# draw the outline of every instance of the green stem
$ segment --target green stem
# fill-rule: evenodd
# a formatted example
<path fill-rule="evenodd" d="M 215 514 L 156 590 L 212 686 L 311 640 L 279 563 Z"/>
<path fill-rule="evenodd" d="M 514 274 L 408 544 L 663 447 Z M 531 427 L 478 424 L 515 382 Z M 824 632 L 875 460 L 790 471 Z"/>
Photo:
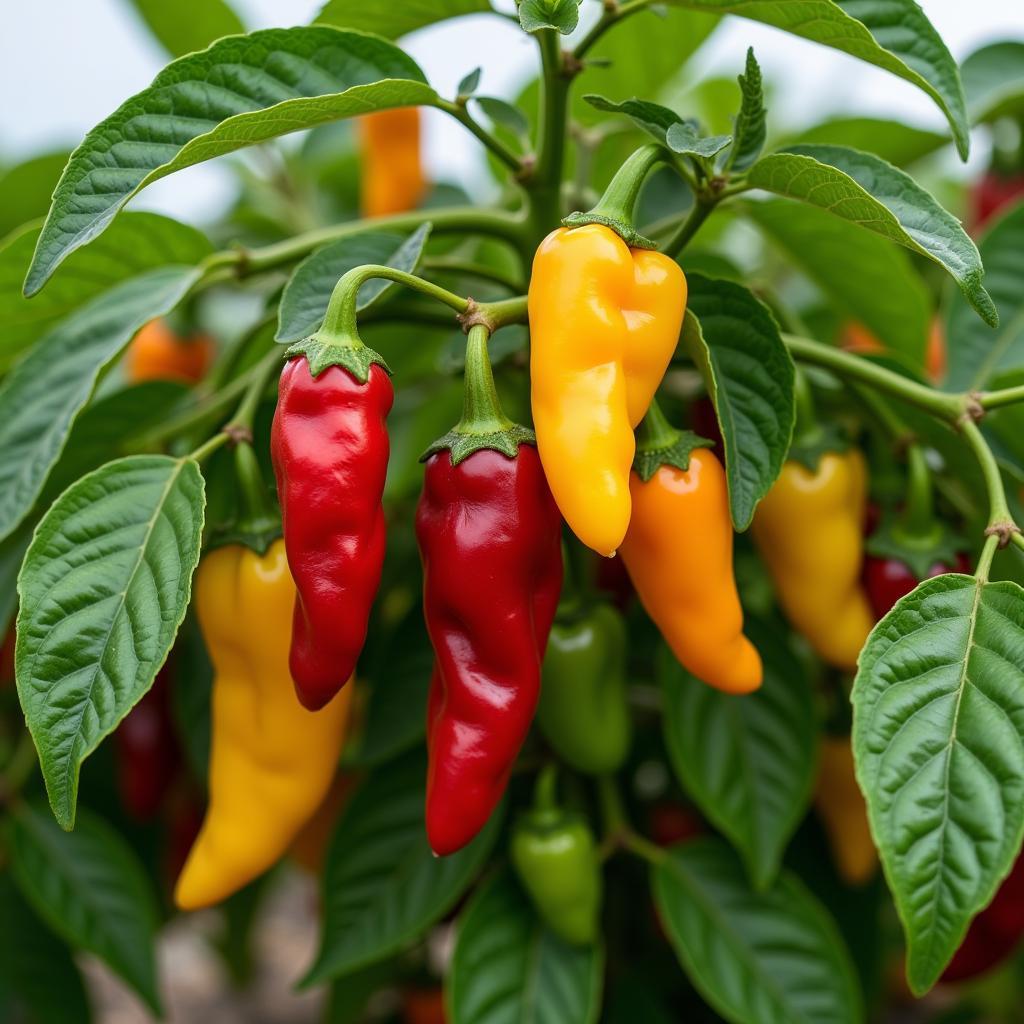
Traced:
<path fill-rule="evenodd" d="M 631 852 L 655 866 L 662 864 L 668 859 L 668 853 L 663 849 L 644 837 L 630 830 L 622 838 L 622 845 Z"/>
<path fill-rule="evenodd" d="M 238 408 L 224 429 L 238 428 L 251 433 L 255 412 L 272 377 L 282 362 L 282 352 L 275 346 L 255 366 Z"/>
<path fill-rule="evenodd" d="M 908 468 L 908 494 L 907 501 L 899 522 L 900 532 L 910 538 L 924 538 L 934 534 L 936 529 L 934 510 L 932 478 L 922 447 L 916 443 L 909 446 L 906 453 Z"/>
<path fill-rule="evenodd" d="M 606 838 L 613 843 L 620 841 L 630 830 L 624 804 L 615 777 L 611 775 L 602 775 L 597 778 L 597 788 L 603 823 L 603 828 Z"/>
<path fill-rule="evenodd" d="M 605 10 L 602 16 L 578 44 L 573 55 L 578 59 L 582 59 L 606 32 L 625 18 L 649 6 L 654 0 L 629 0 L 629 2 L 621 3 L 611 0 L 605 4 Z"/>
<path fill-rule="evenodd" d="M 470 114 L 464 105 L 440 99 L 433 105 L 444 111 L 458 121 L 482 142 L 484 146 L 517 175 L 522 174 L 524 167 L 523 160 L 478 123 Z"/>
<path fill-rule="evenodd" d="M 996 535 L 991 535 L 987 537 L 973 575 L 982 583 L 987 582 L 994 555 L 999 545 L 999 537 Z"/>
<path fill-rule="evenodd" d="M 536 33 L 542 61 L 540 126 L 538 134 L 539 150 L 535 167 L 524 183 L 531 197 L 531 228 L 534 246 L 558 224 L 561 218 L 561 184 L 564 162 L 568 101 L 569 80 L 564 71 L 559 33 L 553 29 L 544 29 Z"/>
<path fill-rule="evenodd" d="M 667 419 L 656 399 L 652 399 L 648 410 L 636 431 L 637 447 L 644 450 L 657 451 L 670 448 L 680 436 L 680 431 L 673 427 Z"/>
<path fill-rule="evenodd" d="M 678 256 L 692 239 L 716 206 L 718 202 L 706 199 L 697 194 L 695 198 L 694 206 L 687 217 L 672 236 L 659 247 L 662 252 L 674 257 Z"/>
<path fill-rule="evenodd" d="M 967 417 L 961 424 L 961 433 L 974 453 L 983 476 L 989 500 L 989 510 L 988 527 L 992 529 L 1014 524 L 1006 499 L 1002 477 L 995 456 L 976 423 Z"/>
<path fill-rule="evenodd" d="M 557 794 L 558 769 L 556 764 L 550 762 L 540 772 L 537 778 L 534 791 L 533 810 L 548 813 L 557 812 L 559 808 Z"/>
<path fill-rule="evenodd" d="M 860 381 L 918 407 L 949 424 L 956 424 L 965 408 L 964 396 L 943 393 L 905 377 L 880 365 L 833 347 L 790 334 L 783 334 L 783 339 L 791 354 L 799 360 L 824 367 L 842 376 Z"/>
<path fill-rule="evenodd" d="M 477 307 L 479 313 L 486 318 L 487 324 L 492 333 L 502 326 L 519 323 L 524 324 L 528 322 L 528 300 L 526 295 L 521 295 L 513 298 L 487 303 L 480 303 Z"/>
<path fill-rule="evenodd" d="M 200 463 L 229 441 L 229 436 L 222 432 L 218 432 L 197 448 L 190 453 L 187 457 L 195 461 Z"/>
<path fill-rule="evenodd" d="M 981 394 L 977 399 L 984 410 L 989 410 L 999 408 L 1024 401 L 1024 385 L 1011 387 Z"/>
<path fill-rule="evenodd" d="M 816 435 L 819 430 L 812 393 L 805 374 L 797 369 L 794 378 L 795 421 L 793 434 L 794 442 L 801 441 L 805 442 Z"/>
<path fill-rule="evenodd" d="M 514 424 L 502 411 L 496 389 L 487 349 L 490 333 L 487 327 L 481 324 L 474 324 L 467 335 L 464 379 L 464 400 L 462 417 L 453 429 L 455 433 L 479 436 L 508 430 Z"/>

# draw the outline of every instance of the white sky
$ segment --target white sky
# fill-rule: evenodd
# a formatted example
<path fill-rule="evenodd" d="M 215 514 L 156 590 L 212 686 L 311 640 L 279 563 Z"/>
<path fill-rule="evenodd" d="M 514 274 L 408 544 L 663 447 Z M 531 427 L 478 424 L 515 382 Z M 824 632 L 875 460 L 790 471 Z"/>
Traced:
<path fill-rule="evenodd" d="M 75 145 L 86 131 L 132 94 L 144 88 L 167 59 L 135 19 L 124 0 L 9 0 L 0 46 L 0 160 L 8 162 L 44 149 Z M 701 59 L 701 71 L 736 74 L 747 46 L 752 44 L 774 92 L 773 105 L 787 110 L 787 121 L 807 124 L 833 112 L 872 114 L 941 129 L 942 117 L 928 98 L 910 84 L 856 60 L 743 19 L 731 18 L 714 36 Z M 532 71 L 536 58 L 533 42 L 505 21 L 484 15 L 425 29 L 404 43 L 442 95 L 452 95 L 461 76 L 478 65 L 485 68 L 482 93 L 511 96 Z M 922 0 L 922 5 L 958 60 L 984 42 L 1007 37 L 1024 38 L 1024 0 Z M 231 183 L 216 163 L 187 170 L 152 186 L 132 205 L 174 213 L 183 219 L 201 220 L 217 213 L 228 198 Z M 440 112 L 429 112 L 427 123 L 427 159 L 434 178 L 471 185 L 480 164 L 479 146 L 463 129 Z M 249 28 L 307 23 L 324 0 L 232 0 Z M 593 16 L 599 6 L 592 0 L 584 0 L 585 17 Z"/>

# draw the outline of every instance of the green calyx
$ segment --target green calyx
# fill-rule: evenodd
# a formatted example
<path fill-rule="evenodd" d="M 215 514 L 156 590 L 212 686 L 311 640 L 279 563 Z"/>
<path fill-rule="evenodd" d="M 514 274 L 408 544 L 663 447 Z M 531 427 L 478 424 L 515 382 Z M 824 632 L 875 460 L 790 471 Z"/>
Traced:
<path fill-rule="evenodd" d="M 470 328 L 467 340 L 464 382 L 464 402 L 462 418 L 450 431 L 430 445 L 420 457 L 420 461 L 425 461 L 438 452 L 447 450 L 450 454 L 451 463 L 454 467 L 477 451 L 484 449 L 496 450 L 510 458 L 516 458 L 521 444 L 536 444 L 536 439 L 533 431 L 510 420 L 502 411 L 495 386 L 487 349 L 489 330 L 485 325 L 477 324 Z"/>
<path fill-rule="evenodd" d="M 342 340 L 324 337 L 322 330 L 290 346 L 286 352 L 286 357 L 305 356 L 312 376 L 317 377 L 329 367 L 337 365 L 346 369 L 360 383 L 366 383 L 372 364 L 380 365 L 390 376 L 391 370 L 381 355 L 367 346 L 358 338 Z"/>
<path fill-rule="evenodd" d="M 637 446 L 633 462 L 633 469 L 644 483 L 648 482 L 661 466 L 668 465 L 685 471 L 689 469 L 690 457 L 694 449 L 701 447 L 713 447 L 713 442 L 690 431 L 683 431 L 672 427 L 662 412 L 656 400 L 652 400 L 651 406 L 636 432 Z"/>
<path fill-rule="evenodd" d="M 664 150 L 656 144 L 649 144 L 635 151 L 622 165 L 611 181 L 597 205 L 588 212 L 574 212 L 562 220 L 563 225 L 571 228 L 596 223 L 614 230 L 631 248 L 657 249 L 656 243 L 639 233 L 633 223 L 635 206 L 646 177 L 657 164 L 666 158 Z"/>

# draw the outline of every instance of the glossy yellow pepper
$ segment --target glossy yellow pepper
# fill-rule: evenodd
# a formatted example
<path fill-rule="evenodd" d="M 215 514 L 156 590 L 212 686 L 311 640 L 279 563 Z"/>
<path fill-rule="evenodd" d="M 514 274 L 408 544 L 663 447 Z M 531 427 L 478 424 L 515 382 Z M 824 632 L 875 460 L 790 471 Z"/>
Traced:
<path fill-rule="evenodd" d="M 535 254 L 528 298 L 531 344 L 532 413 L 540 457 L 555 499 L 567 523 L 581 541 L 602 555 L 611 556 L 620 546 L 629 523 L 631 505 L 629 476 L 635 448 L 633 430 L 644 416 L 676 348 L 688 294 L 684 274 L 673 260 L 655 251 L 629 248 L 614 230 L 597 223 L 571 229 L 558 228 L 543 241 Z"/>
<path fill-rule="evenodd" d="M 427 184 L 422 165 L 420 135 L 420 115 L 417 107 L 400 107 L 363 116 L 358 121 L 361 141 L 361 205 L 363 216 L 370 217 L 384 216 L 414 209 L 426 194 Z"/>
<path fill-rule="evenodd" d="M 822 743 L 814 804 L 825 828 L 838 874 L 849 885 L 863 885 L 874 876 L 878 863 L 877 853 L 871 834 L 865 801 L 855 776 L 854 759 L 849 736 L 825 736 Z"/>
<path fill-rule="evenodd" d="M 212 704 L 212 743 L 209 774 L 209 804 L 204 822 L 176 886 L 175 899 L 181 909 L 194 909 L 218 903 L 268 869 L 284 854 L 304 824 L 317 812 L 334 778 L 343 742 L 353 687 L 345 686 L 331 703 L 318 712 L 306 711 L 298 701 L 288 667 L 290 629 L 296 590 L 288 569 L 284 543 L 278 539 L 263 556 L 237 544 L 216 549 L 204 558 L 197 573 L 195 586 L 198 618 L 214 669 Z"/>
<path fill-rule="evenodd" d="M 861 584 L 867 477 L 864 458 L 857 449 L 823 455 L 815 473 L 796 461 L 787 462 L 774 486 L 758 506 L 751 532 L 773 579 L 780 604 L 789 620 L 824 661 L 847 672 L 856 670 L 857 658 L 873 626 L 872 612 Z"/>
<path fill-rule="evenodd" d="M 631 474 L 632 517 L 620 552 L 641 602 L 681 664 L 703 682 L 729 693 L 747 693 L 761 686 L 762 664 L 757 650 L 742 632 L 743 615 L 733 575 L 733 538 L 724 468 L 712 451 L 700 447 L 690 453 L 688 470 L 662 464 L 645 483 L 635 471 Z"/>

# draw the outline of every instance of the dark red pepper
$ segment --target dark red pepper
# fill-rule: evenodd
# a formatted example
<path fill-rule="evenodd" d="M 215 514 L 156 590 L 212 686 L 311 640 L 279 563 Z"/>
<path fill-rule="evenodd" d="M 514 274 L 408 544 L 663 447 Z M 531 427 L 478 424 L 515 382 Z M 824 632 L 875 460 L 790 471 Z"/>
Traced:
<path fill-rule="evenodd" d="M 972 232 L 976 234 L 984 229 L 989 221 L 1024 195 L 1024 170 L 1005 174 L 991 168 L 972 188 L 970 196 L 970 221 Z"/>
<path fill-rule="evenodd" d="M 423 492 L 417 509 L 416 530 L 424 567 L 424 610 L 436 660 L 428 708 L 429 765 L 426 802 L 426 827 L 431 848 L 439 855 L 451 854 L 466 845 L 483 827 L 503 795 L 513 764 L 530 727 L 539 698 L 541 665 L 562 583 L 561 521 L 529 431 L 510 423 L 500 412 L 488 361 L 486 327 L 473 327 L 467 344 L 465 409 L 461 422 L 427 451 Z"/>
<path fill-rule="evenodd" d="M 380 582 L 385 549 L 385 523 L 381 501 L 390 449 L 385 420 L 393 402 L 393 389 L 383 360 L 364 346 L 333 347 L 315 335 L 302 344 L 305 352 L 290 359 L 282 372 L 271 441 L 288 561 L 297 589 L 289 665 L 300 701 L 312 711 L 325 706 L 351 676 L 365 641 L 370 610 Z"/>
<path fill-rule="evenodd" d="M 961 945 L 943 974 L 941 979 L 946 982 L 962 981 L 976 976 L 1000 964 L 1016 949 L 1024 935 L 1024 857 L 1019 857 L 989 905 L 974 918 Z"/>
<path fill-rule="evenodd" d="M 864 564 L 864 584 L 875 616 L 880 619 L 894 606 L 897 601 L 911 592 L 922 581 L 905 562 L 897 558 L 890 558 L 867 555 Z M 949 572 L 968 573 L 972 571 L 970 559 L 962 552 L 958 552 L 951 563 L 947 561 L 936 561 L 929 568 L 924 578 L 930 578 Z"/>
<path fill-rule="evenodd" d="M 117 767 L 116 774 L 122 804 L 129 815 L 139 821 L 150 821 L 160 811 L 175 780 L 182 762 L 180 749 L 174 728 L 170 702 L 170 669 L 166 664 L 157 674 L 152 686 L 119 725 L 114 735 Z"/>

